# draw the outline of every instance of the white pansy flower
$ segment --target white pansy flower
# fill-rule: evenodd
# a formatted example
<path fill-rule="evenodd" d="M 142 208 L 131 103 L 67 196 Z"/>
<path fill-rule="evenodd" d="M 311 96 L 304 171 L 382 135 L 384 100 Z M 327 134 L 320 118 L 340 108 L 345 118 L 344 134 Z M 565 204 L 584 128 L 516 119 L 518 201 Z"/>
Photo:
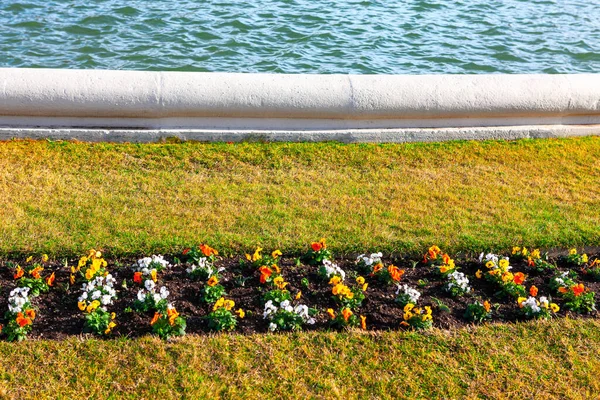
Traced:
<path fill-rule="evenodd" d="M 144 283 L 146 290 L 151 291 L 155 288 L 155 284 L 154 281 L 150 280 L 146 280 Z"/>

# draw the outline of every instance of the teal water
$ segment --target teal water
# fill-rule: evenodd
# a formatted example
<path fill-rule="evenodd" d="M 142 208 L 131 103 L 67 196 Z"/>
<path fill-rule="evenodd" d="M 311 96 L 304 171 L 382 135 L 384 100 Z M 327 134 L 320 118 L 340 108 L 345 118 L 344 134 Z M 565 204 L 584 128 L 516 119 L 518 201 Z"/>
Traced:
<path fill-rule="evenodd" d="M 0 0 L 0 67 L 39 67 L 62 68 L 299 73 L 413 73 L 559 73 L 600 72 L 600 0 L 416 0 L 394 1 L 358 0 L 289 0 L 231 1 L 198 0 L 64 1 L 40 0 L 16 1 Z"/>

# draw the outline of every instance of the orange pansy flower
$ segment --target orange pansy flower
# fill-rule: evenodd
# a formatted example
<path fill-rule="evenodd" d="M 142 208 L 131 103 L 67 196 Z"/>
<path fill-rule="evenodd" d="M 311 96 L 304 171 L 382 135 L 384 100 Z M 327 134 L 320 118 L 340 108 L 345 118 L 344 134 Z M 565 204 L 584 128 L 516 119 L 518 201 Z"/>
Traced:
<path fill-rule="evenodd" d="M 209 280 L 207 282 L 208 286 L 213 287 L 218 283 L 218 279 L 214 276 L 211 276 Z"/>
<path fill-rule="evenodd" d="M 36 315 L 35 310 L 31 309 L 27 309 L 25 312 L 25 315 L 33 321 L 36 317 Z"/>
<path fill-rule="evenodd" d="M 161 316 L 162 315 L 158 312 L 155 312 L 155 313 L 150 323 L 150 325 L 153 325 L 158 321 Z"/>
<path fill-rule="evenodd" d="M 388 267 L 388 271 L 391 277 L 394 281 L 400 281 L 400 280 L 403 275 L 405 271 L 400 269 L 397 267 L 393 265 L 391 265 Z"/>
<path fill-rule="evenodd" d="M 344 308 L 342 311 L 342 315 L 346 323 L 349 319 L 353 314 L 353 312 L 348 308 Z"/>
<path fill-rule="evenodd" d="M 19 266 L 17 266 L 14 276 L 14 279 L 18 279 L 22 277 L 24 274 L 24 270 Z"/>
<path fill-rule="evenodd" d="M 531 296 L 537 296 L 538 292 L 538 288 L 535 286 L 531 286 L 530 291 L 529 291 Z"/>
<path fill-rule="evenodd" d="M 55 273 L 53 272 L 50 277 L 47 278 L 47 282 L 48 286 L 53 286 L 53 284 L 55 280 Z"/>
<path fill-rule="evenodd" d="M 218 255 L 218 253 L 216 250 L 205 244 L 201 244 L 203 245 L 200 245 L 200 249 L 202 252 L 206 257 L 209 257 L 213 255 Z"/>

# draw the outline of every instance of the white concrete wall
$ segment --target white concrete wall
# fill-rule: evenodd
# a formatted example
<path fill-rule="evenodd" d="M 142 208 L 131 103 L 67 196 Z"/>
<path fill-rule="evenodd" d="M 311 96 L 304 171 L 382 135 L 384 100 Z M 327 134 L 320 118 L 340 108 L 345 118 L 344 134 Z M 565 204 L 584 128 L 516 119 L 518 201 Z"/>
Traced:
<path fill-rule="evenodd" d="M 68 70 L 36 69 L 0 69 L 0 140 L 15 137 L 72 138 L 82 140 L 117 140 L 140 141 L 159 140 L 167 136 L 201 140 L 240 140 L 261 138 L 269 140 L 295 140 L 390 141 L 564 136 L 600 133 L 600 75 L 591 74 L 569 75 L 423 75 L 419 76 L 363 75 L 304 75 Z"/>

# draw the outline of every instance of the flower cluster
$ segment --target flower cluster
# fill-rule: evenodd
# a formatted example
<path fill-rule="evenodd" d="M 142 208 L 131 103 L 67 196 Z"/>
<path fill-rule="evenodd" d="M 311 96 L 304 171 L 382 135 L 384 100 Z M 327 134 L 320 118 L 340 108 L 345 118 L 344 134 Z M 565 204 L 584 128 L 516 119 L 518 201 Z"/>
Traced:
<path fill-rule="evenodd" d="M 17 281 L 17 287 L 26 287 L 30 289 L 30 294 L 37 297 L 40 293 L 44 293 L 48 291 L 50 286 L 53 286 L 55 280 L 55 276 L 54 272 L 50 275 L 43 277 L 42 274 L 44 270 L 44 266 L 40 263 L 36 262 L 32 263 L 33 257 L 31 256 L 26 259 L 26 265 L 23 267 L 17 264 L 14 268 L 13 278 Z M 44 254 L 42 257 L 42 263 L 48 262 L 48 256 Z"/>
<path fill-rule="evenodd" d="M 313 242 L 308 252 L 302 257 L 303 261 L 310 265 L 316 266 L 322 264 L 324 260 L 328 260 L 332 258 L 332 254 L 327 248 L 326 243 L 324 237 L 318 242 Z"/>
<path fill-rule="evenodd" d="M 117 296 L 114 287 L 116 281 L 110 273 L 105 276 L 98 276 L 82 285 L 82 293 L 78 300 L 78 308 L 85 313 L 85 321 L 84 330 L 98 334 L 108 335 L 117 324 L 113 321 L 115 318 L 115 313 L 108 312 L 107 306 L 112 305 Z"/>
<path fill-rule="evenodd" d="M 27 334 L 31 331 L 33 322 L 36 317 L 36 313 L 29 299 L 29 294 L 30 290 L 27 286 L 22 288 L 15 288 L 10 292 L 8 300 L 8 310 L 5 314 L 5 320 L 8 320 L 6 327 L 0 328 L 0 333 L 4 333 L 7 337 L 7 341 L 20 341 L 25 339 Z"/>
<path fill-rule="evenodd" d="M 469 285 L 469 279 L 461 272 L 455 271 L 447 276 L 448 280 L 444 288 L 451 296 L 456 297 L 462 296 L 470 292 L 471 288 Z"/>
<path fill-rule="evenodd" d="M 167 298 L 170 294 L 167 288 L 163 285 L 157 292 L 155 282 L 149 278 L 144 284 L 145 289 L 138 289 L 137 297 L 134 302 L 133 307 L 136 311 L 141 312 L 156 311 L 165 308 L 168 302 Z"/>
<path fill-rule="evenodd" d="M 448 253 L 443 253 L 438 246 L 435 245 L 430 247 L 428 251 L 424 256 L 423 263 L 434 268 L 435 272 L 440 276 L 444 278 L 455 270 L 455 263 L 453 259 L 449 257 Z"/>
<path fill-rule="evenodd" d="M 205 244 L 201 244 L 199 247 L 187 248 L 182 253 L 184 257 L 187 257 L 187 262 L 190 266 L 185 270 L 193 279 L 206 280 L 213 276 L 217 275 L 218 279 L 218 273 L 222 270 L 214 268 L 214 264 L 218 255 L 218 251 L 211 247 Z"/>
<path fill-rule="evenodd" d="M 528 318 L 542 319 L 546 319 L 551 318 L 552 314 L 557 313 L 560 309 L 558 305 L 549 301 L 547 297 L 541 296 L 538 301 L 534 295 L 531 295 L 527 298 L 523 297 L 517 298 L 517 303 L 519 306 L 523 315 Z"/>
<path fill-rule="evenodd" d="M 357 257 L 356 262 L 357 267 L 360 272 L 366 274 L 371 273 L 374 265 L 382 263 L 382 258 L 383 254 L 380 252 L 376 253 L 373 253 L 369 256 L 362 254 Z"/>
<path fill-rule="evenodd" d="M 211 313 L 207 314 L 208 325 L 211 330 L 218 331 L 232 331 L 237 325 L 237 319 L 232 311 L 235 306 L 235 302 L 232 300 L 227 300 L 221 297 L 221 298 L 217 300 L 213 306 Z M 245 313 L 241 308 L 236 311 L 240 319 L 245 317 Z"/>
<path fill-rule="evenodd" d="M 389 265 L 386 269 L 381 262 L 374 265 L 372 271 L 370 275 L 377 278 L 381 281 L 387 284 L 396 283 L 400 281 L 405 272 L 405 271 L 401 269 L 394 265 Z"/>
<path fill-rule="evenodd" d="M 153 333 L 163 339 L 167 339 L 173 336 L 181 336 L 185 334 L 186 324 L 185 318 L 181 317 L 174 306 L 167 300 L 170 293 L 166 286 L 157 287 L 156 283 L 158 280 L 157 274 L 171 265 L 161 256 L 152 256 L 138 260 L 136 268 L 134 265 L 134 283 L 143 284 L 143 288 L 139 289 L 137 293 L 137 297 L 133 305 L 135 311 L 143 313 L 154 313 L 150 323 Z"/>
<path fill-rule="evenodd" d="M 294 307 L 289 299 L 277 304 L 269 299 L 264 306 L 263 318 L 269 321 L 268 331 L 286 330 L 289 331 L 295 331 L 300 330 L 304 324 L 312 325 L 315 323 L 314 314 L 316 314 L 316 310 L 311 309 L 303 304 L 299 304 Z"/>
<path fill-rule="evenodd" d="M 260 268 L 262 266 L 270 267 L 278 264 L 279 260 L 282 255 L 281 251 L 277 249 L 271 252 L 271 254 L 262 254 L 263 249 L 261 247 L 257 247 L 255 251 L 252 255 L 248 254 L 245 255 L 247 261 L 250 265 L 251 268 L 256 269 Z"/>
<path fill-rule="evenodd" d="M 595 293 L 587 288 L 581 283 L 558 287 L 558 293 L 564 300 L 564 306 L 568 309 L 580 313 L 592 312 L 596 310 L 595 303 Z"/>
<path fill-rule="evenodd" d="M 589 265 L 582 267 L 582 273 L 590 277 L 595 281 L 600 281 L 600 259 L 597 258 L 592 262 Z"/>
<path fill-rule="evenodd" d="M 328 281 L 335 276 L 339 277 L 343 282 L 345 279 L 346 273 L 336 264 L 329 260 L 325 259 L 322 264 L 319 268 L 318 273 L 323 279 Z"/>
<path fill-rule="evenodd" d="M 411 303 L 416 305 L 421 295 L 419 291 L 415 289 L 410 287 L 406 284 L 403 285 L 397 284 L 396 299 L 400 306 L 404 307 L 406 304 Z"/>
<path fill-rule="evenodd" d="M 407 303 L 403 309 L 403 321 L 399 324 L 402 326 L 410 327 L 414 329 L 426 329 L 431 328 L 433 323 L 432 312 L 431 308 L 428 305 L 423 308 L 417 307 L 411 303 Z"/>
<path fill-rule="evenodd" d="M 71 268 L 71 284 L 75 283 L 77 273 L 87 281 L 90 281 L 97 277 L 105 277 L 108 273 L 107 269 L 106 271 L 107 263 L 102 257 L 102 253 L 94 249 L 90 249 L 87 256 L 84 256 L 79 259 L 78 266 Z"/>
<path fill-rule="evenodd" d="M 547 270 L 552 270 L 556 269 L 556 266 L 548 262 L 548 254 L 546 253 L 542 255 L 539 249 L 535 249 L 528 254 L 527 261 L 527 265 L 532 268 L 541 273 Z"/>
<path fill-rule="evenodd" d="M 137 260 L 137 264 L 133 266 L 134 273 L 133 278 L 135 283 L 142 284 L 143 280 L 150 279 L 155 282 L 157 281 L 157 273 L 161 272 L 172 265 L 160 255 L 154 255 L 151 257 L 147 257 Z"/>
<path fill-rule="evenodd" d="M 569 252 L 568 256 L 567 256 L 563 258 L 565 262 L 571 265 L 578 267 L 583 266 L 583 265 L 588 263 L 588 258 L 587 254 L 580 254 L 578 253 L 576 248 L 572 248 Z"/>
<path fill-rule="evenodd" d="M 152 327 L 153 333 L 160 337 L 162 339 L 168 339 L 173 336 L 181 336 L 185 335 L 186 325 L 186 320 L 182 317 L 180 315 L 172 304 L 165 302 L 163 306 L 156 311 L 150 323 Z"/>
<path fill-rule="evenodd" d="M 366 322 L 362 316 L 359 322 L 358 317 L 354 314 L 361 305 L 365 297 L 364 293 L 367 289 L 368 285 L 363 277 L 357 276 L 355 285 L 350 287 L 342 283 L 339 276 L 333 276 L 329 282 L 332 288 L 333 299 L 339 307 L 339 312 L 335 313 L 333 309 L 328 309 L 328 314 L 330 317 L 332 325 L 339 327 L 356 326 L 360 323 L 362 327 L 366 327 Z"/>
<path fill-rule="evenodd" d="M 495 284 L 500 289 L 500 293 L 511 297 L 516 298 L 525 296 L 525 288 L 523 285 L 526 277 L 521 271 L 514 274 L 509 271 L 513 268 L 509 265 L 509 261 L 508 257 L 501 258 L 494 254 L 488 254 L 484 256 L 482 252 L 478 260 L 489 270 L 484 275 L 481 270 L 477 270 L 476 277 L 480 278 L 485 275 L 485 279 Z"/>
<path fill-rule="evenodd" d="M 514 260 L 518 260 L 519 261 L 523 260 L 528 256 L 529 252 L 527 248 L 523 247 L 516 246 L 512 248 L 511 256 Z"/>

